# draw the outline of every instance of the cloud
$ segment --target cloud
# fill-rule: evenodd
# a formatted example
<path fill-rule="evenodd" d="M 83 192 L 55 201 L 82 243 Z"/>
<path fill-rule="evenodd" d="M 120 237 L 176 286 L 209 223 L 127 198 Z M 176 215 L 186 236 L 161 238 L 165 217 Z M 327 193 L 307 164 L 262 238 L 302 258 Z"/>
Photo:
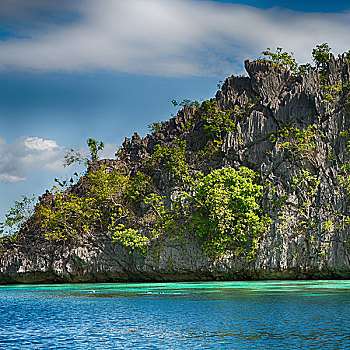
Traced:
<path fill-rule="evenodd" d="M 219 75 L 241 71 L 243 58 L 254 58 L 267 47 L 281 46 L 289 51 L 294 51 L 300 62 L 310 61 L 310 50 L 317 44 L 328 42 L 336 53 L 348 50 L 350 23 L 350 13 L 304 13 L 278 8 L 264 10 L 248 6 L 210 1 L 166 0 L 90 0 L 73 2 L 60 2 L 60 8 L 51 1 L 33 0 L 25 7 L 24 2 L 15 1 L 13 6 L 8 5 L 14 0 L 6 0 L 6 11 L 12 13 L 14 17 L 21 17 L 27 11 L 32 14 L 28 23 L 29 27 L 35 16 L 36 22 L 36 29 L 26 31 L 27 36 L 23 38 L 11 37 L 0 43 L 0 70 L 8 70 L 81 71 L 95 69 L 102 69 L 121 72 L 170 76 L 191 75 Z M 40 21 L 40 13 L 60 13 L 60 19 L 55 21 Z M 62 20 L 63 13 L 66 18 L 75 19 L 66 22 Z"/>
<path fill-rule="evenodd" d="M 11 144 L 7 144 L 5 139 L 0 136 L 0 182 L 9 182 L 13 183 L 27 180 L 26 175 L 34 170 L 45 171 L 56 173 L 64 173 L 66 170 L 63 165 L 64 161 L 64 156 L 68 153 L 71 148 L 57 145 L 56 141 L 35 137 L 20 137 Z M 99 154 L 99 158 L 115 158 L 115 154 L 118 148 L 117 144 L 106 143 L 104 149 Z M 80 149 L 76 147 L 76 151 L 80 153 L 84 157 L 89 157 L 89 152 L 87 146 Z"/>
<path fill-rule="evenodd" d="M 24 141 L 24 145 L 27 149 L 34 150 L 42 151 L 47 150 L 51 150 L 59 147 L 54 140 L 45 140 L 41 138 L 37 137 L 29 137 Z"/>
<path fill-rule="evenodd" d="M 63 158 L 66 153 L 66 148 L 58 145 L 54 140 L 47 140 L 37 137 L 22 137 L 16 140 L 11 144 L 6 144 L 5 139 L 0 137 L 0 182 L 14 182 L 25 181 L 28 173 L 34 170 L 50 171 L 55 172 L 61 172 L 63 169 Z"/>
<path fill-rule="evenodd" d="M 12 182 L 10 183 L 24 181 L 27 179 L 24 177 L 20 177 L 15 175 L 5 174 L 0 174 L 0 182 Z"/>

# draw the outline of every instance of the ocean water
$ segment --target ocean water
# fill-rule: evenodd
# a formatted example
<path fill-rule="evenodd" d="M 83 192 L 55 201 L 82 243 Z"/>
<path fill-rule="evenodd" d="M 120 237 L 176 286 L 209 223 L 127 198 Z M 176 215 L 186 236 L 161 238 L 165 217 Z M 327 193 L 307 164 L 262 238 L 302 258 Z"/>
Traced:
<path fill-rule="evenodd" d="M 267 281 L 261 282 L 158 283 L 154 284 L 95 284 L 0 286 L 0 349 L 269 349 L 350 349 L 350 281 Z"/>

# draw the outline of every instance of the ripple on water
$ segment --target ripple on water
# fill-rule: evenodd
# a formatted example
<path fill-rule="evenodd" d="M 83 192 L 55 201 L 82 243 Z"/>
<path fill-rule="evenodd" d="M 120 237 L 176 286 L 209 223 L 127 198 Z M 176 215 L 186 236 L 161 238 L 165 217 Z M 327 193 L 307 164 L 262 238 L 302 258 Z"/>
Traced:
<path fill-rule="evenodd" d="M 95 284 L 20 286 L 0 286 L 0 349 L 68 349 L 219 349 L 343 349 L 350 348 L 350 302 L 350 281 L 269 281 L 265 282 L 230 282 L 135 284 Z"/>

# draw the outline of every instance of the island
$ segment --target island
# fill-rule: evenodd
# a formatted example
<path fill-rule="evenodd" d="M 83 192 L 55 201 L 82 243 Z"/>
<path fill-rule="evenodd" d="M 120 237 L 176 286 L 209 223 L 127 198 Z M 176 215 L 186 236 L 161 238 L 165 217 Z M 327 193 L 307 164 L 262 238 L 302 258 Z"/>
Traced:
<path fill-rule="evenodd" d="M 182 109 L 168 121 L 152 123 L 149 134 L 142 139 L 137 133 L 125 140 L 113 159 L 98 159 L 98 151 L 104 145 L 90 138 L 88 144 L 91 156 L 86 162 L 86 173 L 70 186 L 58 185 L 41 196 L 35 206 L 32 215 L 24 220 L 18 233 L 2 237 L 0 244 L 0 283 L 37 283 L 232 280 L 271 279 L 321 279 L 350 278 L 350 154 L 350 51 L 335 57 L 326 43 L 312 50 L 313 64 L 299 65 L 291 55 L 280 48 L 275 52 L 263 50 L 263 57 L 253 61 L 245 61 L 246 76 L 230 76 L 221 84 L 214 98 L 204 101 L 172 101 Z M 71 153 L 66 162 L 81 161 L 78 155 Z"/>

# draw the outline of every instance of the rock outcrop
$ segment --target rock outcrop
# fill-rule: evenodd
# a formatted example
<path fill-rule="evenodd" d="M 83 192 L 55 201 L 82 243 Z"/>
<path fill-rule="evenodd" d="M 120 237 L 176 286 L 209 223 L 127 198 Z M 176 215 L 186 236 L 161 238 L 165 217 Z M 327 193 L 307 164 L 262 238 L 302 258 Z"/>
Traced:
<path fill-rule="evenodd" d="M 261 237 L 256 258 L 248 260 L 230 252 L 220 257 L 213 257 L 204 253 L 200 239 L 188 231 L 181 241 L 167 237 L 159 244 L 150 245 L 146 255 L 137 250 L 133 251 L 119 243 L 112 242 L 112 232 L 98 230 L 89 234 L 72 236 L 69 240 L 56 241 L 44 236 L 35 224 L 20 233 L 17 240 L 4 239 L 0 245 L 0 283 L 89 282 L 126 281 L 182 281 L 224 279 L 261 279 L 350 278 L 349 199 L 346 188 L 346 166 L 349 161 L 347 132 L 350 128 L 349 98 L 350 64 L 344 56 L 331 57 L 326 72 L 327 82 L 321 79 L 318 70 L 311 68 L 304 75 L 295 75 L 264 60 L 244 62 L 249 77 L 229 77 L 213 100 L 221 110 L 234 110 L 235 131 L 226 133 L 220 151 L 205 161 L 199 162 L 196 152 L 204 148 L 208 138 L 203 132 L 204 121 L 199 118 L 200 108 L 185 106 L 177 116 L 162 124 L 156 132 L 143 138 L 135 134 L 123 143 L 121 160 L 104 160 L 92 165 L 98 168 L 102 163 L 113 169 L 125 169 L 132 174 L 154 153 L 157 144 L 169 144 L 176 140 L 186 140 L 191 168 L 199 168 L 205 172 L 212 168 L 232 167 L 236 169 L 245 166 L 259 173 L 262 182 L 268 183 L 271 190 L 265 193 L 262 205 L 272 220 L 268 232 Z M 166 182 L 158 181 L 161 192 L 169 191 Z M 186 131 L 186 124 L 192 120 L 196 121 L 190 129 Z M 71 191 L 83 191 L 78 183 Z M 44 195 L 42 200 L 48 200 L 48 195 Z"/>

